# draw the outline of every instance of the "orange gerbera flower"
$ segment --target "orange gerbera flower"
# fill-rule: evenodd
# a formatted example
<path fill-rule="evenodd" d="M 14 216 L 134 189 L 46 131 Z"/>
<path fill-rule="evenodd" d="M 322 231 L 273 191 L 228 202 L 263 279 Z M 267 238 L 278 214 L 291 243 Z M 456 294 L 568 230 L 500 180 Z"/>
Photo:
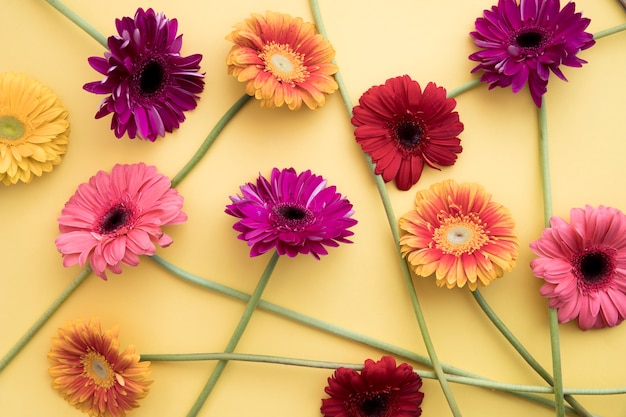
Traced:
<path fill-rule="evenodd" d="M 265 16 L 254 14 L 243 22 L 235 25 L 235 30 L 225 37 L 234 44 L 227 56 L 228 73 L 236 77 L 240 81 L 246 83 L 246 93 L 261 101 L 261 107 L 279 107 L 285 104 L 292 110 L 298 110 L 304 102 L 311 110 L 324 105 L 326 96 L 337 90 L 338 86 L 333 77 L 337 70 L 337 66 L 331 62 L 334 58 L 335 52 L 330 43 L 319 34 L 313 24 L 286 14 L 268 11 Z"/>
<path fill-rule="evenodd" d="M 473 291 L 480 285 L 487 285 L 493 280 L 502 276 L 505 271 L 511 271 L 515 265 L 518 254 L 518 240 L 514 232 L 514 222 L 508 209 L 497 203 L 491 201 L 491 196 L 479 184 L 469 183 L 458 184 L 453 179 L 432 185 L 429 189 L 418 192 L 415 199 L 416 208 L 403 216 L 399 222 L 400 228 L 406 233 L 400 238 L 401 252 L 406 257 L 416 274 L 425 277 L 435 273 L 437 285 L 449 288 L 467 286 Z"/>
<path fill-rule="evenodd" d="M 134 352 L 134 347 L 130 346 L 120 354 L 118 337 L 119 325 L 103 332 L 98 319 L 92 319 L 88 322 L 77 320 L 69 323 L 58 331 L 58 337 L 54 337 L 48 357 L 52 365 L 49 369 L 49 373 L 53 379 L 53 386 L 71 405 L 93 417 L 124 417 L 126 413 L 139 406 L 138 401 L 147 395 L 150 381 L 146 381 L 149 371 L 149 362 L 139 362 L 140 356 Z"/>

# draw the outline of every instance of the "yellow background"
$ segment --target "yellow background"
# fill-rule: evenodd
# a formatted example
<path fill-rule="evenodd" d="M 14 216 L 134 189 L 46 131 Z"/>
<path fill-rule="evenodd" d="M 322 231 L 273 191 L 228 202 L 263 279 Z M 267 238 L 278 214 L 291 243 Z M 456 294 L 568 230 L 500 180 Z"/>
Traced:
<path fill-rule="evenodd" d="M 114 138 L 109 118 L 93 119 L 101 97 L 83 91 L 82 84 L 102 78 L 87 62 L 89 56 L 101 56 L 105 49 L 46 3 L 33 0 L 3 0 L 0 71 L 24 72 L 52 88 L 70 113 L 71 137 L 63 164 L 34 182 L 0 189 L 0 355 L 4 355 L 80 271 L 80 267 L 64 268 L 53 241 L 58 233 L 56 218 L 76 187 L 101 169 L 109 171 L 115 163 L 147 162 L 172 178 L 191 156 L 220 116 L 244 93 L 244 86 L 226 73 L 225 57 L 231 46 L 223 37 L 252 12 L 277 11 L 313 20 L 306 0 L 238 0 L 227 2 L 110 0 L 103 2 L 69 0 L 65 3 L 107 36 L 115 33 L 114 18 L 133 16 L 137 7 L 151 7 L 179 20 L 179 32 L 184 34 L 183 54 L 201 53 L 207 85 L 196 108 L 176 132 L 154 142 Z M 248 258 L 248 247 L 231 228 L 235 220 L 222 212 L 239 186 L 276 166 L 311 170 L 323 176 L 353 203 L 357 220 L 353 244 L 335 248 L 319 262 L 308 256 L 281 259 L 262 298 L 425 355 L 425 350 L 400 274 L 384 213 L 339 94 L 334 94 L 320 110 L 261 109 L 256 101 L 250 101 L 225 130 L 193 173 L 179 186 L 190 221 L 167 229 L 175 244 L 157 253 L 185 270 L 250 293 L 270 257 Z M 244 304 L 183 282 L 144 258 L 140 264 L 104 281 L 92 275 L 68 300 L 0 376 L 0 416 L 81 416 L 51 388 L 46 356 L 51 338 L 67 320 L 99 316 L 105 329 L 120 322 L 122 348 L 133 343 L 140 353 L 222 352 L 243 309 Z M 538 237 L 544 225 L 537 148 L 536 110 L 526 89 L 516 96 L 508 89 L 489 90 L 483 85 L 458 97 L 457 109 L 466 128 L 461 136 L 464 149 L 455 166 L 439 171 L 426 168 L 421 181 L 408 192 L 400 192 L 391 184 L 387 186 L 398 217 L 411 208 L 415 191 L 447 178 L 480 183 L 513 213 L 522 246 L 516 270 L 481 291 L 497 313 L 544 366 L 551 370 L 546 300 L 537 294 L 541 283 L 530 272 L 528 243 Z M 412 1 L 320 0 L 324 22 L 353 102 L 369 87 L 406 73 L 423 85 L 430 81 L 451 89 L 471 79 L 468 55 L 475 50 L 469 35 L 475 19 L 496 0 Z M 551 77 L 547 99 L 554 213 L 568 218 L 570 208 L 602 204 L 626 209 L 624 103 L 626 64 L 626 33 L 600 40 L 580 56 L 590 62 L 581 69 L 563 67 L 569 83 Z M 467 290 L 438 289 L 431 278 L 418 278 L 415 283 L 440 360 L 502 382 L 540 385 L 544 383 L 520 358 L 482 314 Z M 318 416 L 327 378 L 333 371 L 231 361 L 203 409 L 200 416 Z M 236 351 L 355 363 L 380 358 L 383 352 L 317 331 L 258 310 Z M 567 387 L 609 387 L 626 385 L 626 326 L 584 332 L 571 322 L 560 326 L 564 380 Z M 185 416 L 214 367 L 214 362 L 152 363 L 152 391 L 131 416 Z M 451 386 L 464 416 L 552 416 L 553 411 L 506 394 L 460 385 Z M 626 14 L 614 0 L 578 0 L 576 9 L 593 20 L 588 30 L 593 33 L 626 21 Z M 626 416 L 626 397 L 578 396 L 583 405 L 603 417 Z M 451 416 L 437 382 L 424 380 L 423 416 Z"/>

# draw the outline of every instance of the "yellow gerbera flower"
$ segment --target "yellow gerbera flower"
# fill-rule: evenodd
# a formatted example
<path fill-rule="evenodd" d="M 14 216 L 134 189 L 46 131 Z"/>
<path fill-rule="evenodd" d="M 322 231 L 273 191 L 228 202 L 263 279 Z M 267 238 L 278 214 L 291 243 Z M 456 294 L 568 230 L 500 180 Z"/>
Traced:
<path fill-rule="evenodd" d="M 514 267 L 518 256 L 518 240 L 514 230 L 514 222 L 508 209 L 491 200 L 491 196 L 479 184 L 469 183 L 458 184 L 453 179 L 432 185 L 428 190 L 418 191 L 415 200 L 415 209 L 404 215 L 399 221 L 400 228 L 406 233 L 400 238 L 401 252 L 406 257 L 416 274 L 425 277 L 435 274 L 437 285 L 449 288 L 467 286 L 473 291 L 480 285 L 486 285 Z"/>
<path fill-rule="evenodd" d="M 87 322 L 79 320 L 70 322 L 58 330 L 58 337 L 54 337 L 48 357 L 52 365 L 49 369 L 49 373 L 53 379 L 53 386 L 71 405 L 93 417 L 124 417 L 126 413 L 139 406 L 137 402 L 148 394 L 148 386 L 153 381 L 146 381 L 149 371 L 150 362 L 140 362 L 140 356 L 134 352 L 134 347 L 130 346 L 120 353 L 118 336 L 119 326 L 103 332 L 99 320 L 94 318 Z"/>
<path fill-rule="evenodd" d="M 241 82 L 246 82 L 246 93 L 261 101 L 261 107 L 279 107 L 285 104 L 292 110 L 298 110 L 304 102 L 311 110 L 324 105 L 326 96 L 337 90 L 338 86 L 333 77 L 337 70 L 337 66 L 331 62 L 334 58 L 335 52 L 330 43 L 319 34 L 313 24 L 285 14 L 268 11 L 265 16 L 254 14 L 243 22 L 235 25 L 235 30 L 225 37 L 234 44 L 227 57 L 228 73 L 236 77 Z"/>
<path fill-rule="evenodd" d="M 0 73 L 0 180 L 6 185 L 16 184 L 19 180 L 28 184 L 34 176 L 40 176 L 45 172 L 49 172 L 60 163 L 67 147 L 69 130 L 68 113 L 52 90 L 39 82 L 22 74 L 10 73 Z"/>

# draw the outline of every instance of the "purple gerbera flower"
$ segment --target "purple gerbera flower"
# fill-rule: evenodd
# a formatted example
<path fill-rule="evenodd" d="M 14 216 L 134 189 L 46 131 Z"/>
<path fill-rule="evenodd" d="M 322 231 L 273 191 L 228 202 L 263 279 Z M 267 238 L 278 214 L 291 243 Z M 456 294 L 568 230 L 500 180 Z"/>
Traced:
<path fill-rule="evenodd" d="M 255 184 L 249 183 L 240 187 L 242 194 L 230 197 L 233 204 L 228 205 L 225 212 L 240 219 L 232 228 L 240 232 L 238 238 L 247 241 L 251 247 L 250 256 L 257 256 L 275 248 L 279 254 L 294 257 L 299 253 L 306 254 L 310 253 L 316 258 L 327 253 L 325 246 L 337 247 L 339 243 L 352 243 L 346 238 L 354 234 L 348 229 L 358 222 L 351 218 L 353 212 L 351 203 L 339 194 L 334 186 L 326 187 L 326 180 L 308 170 L 299 174 L 292 168 L 280 170 L 274 167 L 269 180 L 260 175 Z"/>
<path fill-rule="evenodd" d="M 488 83 L 490 88 L 512 86 L 512 91 L 517 94 L 528 81 L 531 96 L 536 105 L 540 108 L 542 95 L 547 91 L 548 78 L 551 71 L 563 80 L 568 81 L 558 66 L 581 67 L 586 61 L 576 56 L 578 52 L 594 45 L 593 35 L 584 31 L 590 23 L 590 19 L 581 17 L 581 13 L 575 13 L 575 4 L 569 1 L 561 11 L 559 0 L 521 0 L 519 5 L 516 0 L 499 0 L 498 5 L 484 11 L 484 16 L 477 19 L 475 23 L 477 31 L 471 33 L 475 43 L 481 50 L 470 55 L 468 59 L 480 62 L 471 72 L 482 71 L 481 81 Z"/>
<path fill-rule="evenodd" d="M 182 35 L 176 36 L 178 23 L 176 19 L 168 19 L 162 13 L 156 14 L 152 9 L 144 10 L 139 7 L 134 18 L 126 17 L 116 20 L 116 26 L 119 34 L 108 38 L 109 51 L 105 52 L 104 57 L 90 57 L 88 61 L 94 69 L 105 76 L 103 80 L 84 84 L 83 89 L 96 94 L 110 94 L 101 103 L 95 118 L 101 118 L 113 112 L 111 127 L 115 132 L 116 137 L 120 138 L 127 132 L 130 138 L 137 137 L 154 141 L 159 136 L 164 136 L 166 131 L 171 132 L 186 118 L 182 112 L 196 108 L 197 94 L 201 93 L 204 87 L 203 74 L 198 73 L 202 54 L 196 54 L 185 57 L 181 57 Z"/>

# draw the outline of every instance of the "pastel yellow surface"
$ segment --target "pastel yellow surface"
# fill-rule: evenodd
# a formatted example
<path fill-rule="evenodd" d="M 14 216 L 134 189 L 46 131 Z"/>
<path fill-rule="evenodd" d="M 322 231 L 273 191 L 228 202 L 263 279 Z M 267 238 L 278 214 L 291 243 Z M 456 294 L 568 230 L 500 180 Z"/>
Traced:
<path fill-rule="evenodd" d="M 57 216 L 78 185 L 102 169 L 108 171 L 116 163 L 146 162 L 172 178 L 195 151 L 220 116 L 244 93 L 244 86 L 226 73 L 225 58 L 231 46 L 223 37 L 252 12 L 279 11 L 313 21 L 307 0 L 239 0 L 231 2 L 109 0 L 105 2 L 66 0 L 66 4 L 107 37 L 115 32 L 114 19 L 133 15 L 137 7 L 151 7 L 179 20 L 179 33 L 184 33 L 183 54 L 201 53 L 207 83 L 198 105 L 177 131 L 154 142 L 114 138 L 109 118 L 93 119 L 101 97 L 83 91 L 82 84 L 101 78 L 87 63 L 88 56 L 102 56 L 104 48 L 42 0 L 3 0 L 0 71 L 24 72 L 52 88 L 70 112 L 71 132 L 67 155 L 59 167 L 33 182 L 0 189 L 0 357 L 5 354 L 81 270 L 77 267 L 64 268 L 53 241 L 58 233 Z M 385 215 L 339 94 L 334 94 L 319 111 L 262 110 L 254 99 L 232 120 L 196 170 L 179 185 L 190 221 L 167 229 L 175 243 L 157 254 L 186 270 L 250 294 L 270 255 L 249 259 L 249 248 L 232 229 L 233 219 L 222 211 L 239 186 L 274 167 L 309 169 L 323 176 L 353 203 L 358 222 L 353 244 L 334 248 L 320 262 L 308 256 L 281 259 L 262 298 L 426 356 L 425 348 L 400 273 Z M 122 347 L 133 343 L 140 353 L 222 352 L 243 310 L 244 303 L 186 284 L 143 257 L 141 264 L 105 281 L 91 275 L 0 375 L 0 416 L 82 416 L 51 388 L 46 355 L 57 328 L 73 318 L 99 316 L 105 329 L 120 322 Z M 391 183 L 388 188 L 397 216 L 411 209 L 415 191 L 447 178 L 480 183 L 513 213 L 522 244 L 517 268 L 481 291 L 500 317 L 545 368 L 551 369 L 546 300 L 537 293 L 541 282 L 531 274 L 529 242 L 538 237 L 544 225 L 538 159 L 536 110 L 526 89 L 516 96 L 508 89 L 489 90 L 483 85 L 458 97 L 457 109 L 466 128 L 461 137 L 464 149 L 455 166 L 440 171 L 426 169 L 420 182 L 408 192 L 399 192 Z M 473 78 L 468 55 L 475 49 L 469 35 L 475 19 L 496 0 L 387 1 L 319 0 L 325 25 L 353 104 L 368 87 L 405 73 L 424 85 L 430 80 L 450 90 Z M 603 204 L 626 210 L 626 135 L 624 105 L 626 62 L 626 33 L 605 38 L 579 55 L 590 62 L 581 69 L 564 67 L 569 83 L 551 76 L 547 98 L 554 213 L 567 218 L 571 207 Z M 467 290 L 438 289 L 430 277 L 414 280 L 437 353 L 441 361 L 501 382 L 544 385 L 484 316 Z M 204 416 L 318 416 L 326 380 L 333 371 L 231 361 L 199 415 Z M 353 363 L 380 358 L 383 352 L 290 321 L 263 311 L 256 311 L 236 351 Z M 614 387 L 626 385 L 626 324 L 610 329 L 583 332 L 573 322 L 560 326 L 565 387 Z M 152 363 L 152 391 L 131 416 L 185 416 L 213 369 L 215 362 L 163 363 Z M 554 416 L 552 410 L 507 394 L 456 384 L 451 387 L 464 416 Z M 594 33 L 626 21 L 626 14 L 614 0 L 578 0 L 577 9 L 593 20 L 588 30 Z M 625 396 L 577 396 L 591 412 L 604 417 L 626 416 Z M 424 380 L 423 416 L 451 416 L 437 381 Z"/>

